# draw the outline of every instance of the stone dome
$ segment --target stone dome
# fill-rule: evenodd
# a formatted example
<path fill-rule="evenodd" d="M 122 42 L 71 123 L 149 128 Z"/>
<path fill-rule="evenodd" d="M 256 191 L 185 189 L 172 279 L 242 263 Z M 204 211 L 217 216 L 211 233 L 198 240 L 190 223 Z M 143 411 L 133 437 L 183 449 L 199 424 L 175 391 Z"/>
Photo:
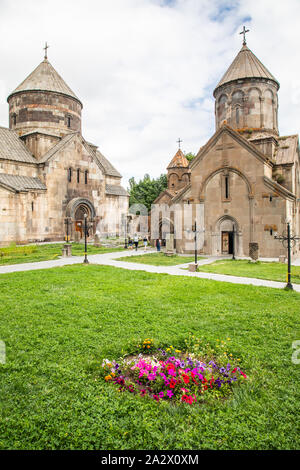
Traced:
<path fill-rule="evenodd" d="M 279 89 L 280 85 L 276 79 L 248 47 L 245 43 L 232 63 L 223 76 L 214 91 L 215 103 L 216 129 L 222 126 L 224 122 L 233 128 L 242 132 L 256 132 L 273 134 L 278 135 L 278 98 L 277 93 Z"/>
<path fill-rule="evenodd" d="M 38 129 L 55 135 L 62 136 L 70 132 L 81 131 L 81 117 L 82 103 L 46 58 L 45 58 L 25 80 L 8 96 L 7 100 L 9 104 L 9 122 L 10 128 L 16 130 L 20 136 Z"/>

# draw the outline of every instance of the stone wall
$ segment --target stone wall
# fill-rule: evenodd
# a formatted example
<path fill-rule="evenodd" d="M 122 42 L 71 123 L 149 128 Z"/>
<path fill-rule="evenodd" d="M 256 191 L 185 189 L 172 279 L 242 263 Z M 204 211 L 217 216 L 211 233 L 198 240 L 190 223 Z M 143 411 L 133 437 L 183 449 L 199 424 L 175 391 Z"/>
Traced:
<path fill-rule="evenodd" d="M 20 136 L 26 133 L 39 129 L 43 129 L 61 136 L 73 131 L 81 132 L 81 112 L 82 106 L 80 102 L 73 98 L 59 93 L 51 92 L 27 91 L 14 94 L 9 97 L 9 127 L 17 131 Z"/>

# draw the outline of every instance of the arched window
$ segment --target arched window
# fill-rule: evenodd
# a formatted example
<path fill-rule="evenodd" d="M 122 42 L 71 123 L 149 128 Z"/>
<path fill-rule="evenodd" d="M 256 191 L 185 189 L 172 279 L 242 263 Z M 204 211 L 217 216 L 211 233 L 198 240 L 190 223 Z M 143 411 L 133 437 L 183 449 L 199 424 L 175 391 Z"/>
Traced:
<path fill-rule="evenodd" d="M 86 169 L 85 174 L 85 184 L 89 183 L 88 182 L 88 172 Z"/>
<path fill-rule="evenodd" d="M 72 180 L 72 170 L 70 167 L 68 170 L 68 182 L 71 182 Z"/>
<path fill-rule="evenodd" d="M 222 177 L 221 188 L 222 186 L 222 202 L 231 201 L 230 188 L 230 178 L 229 174 L 223 174 Z"/>
<path fill-rule="evenodd" d="M 225 199 L 228 199 L 229 197 L 229 177 L 227 176 L 225 176 Z"/>
<path fill-rule="evenodd" d="M 77 183 L 80 183 L 80 169 L 77 169 Z"/>
<path fill-rule="evenodd" d="M 236 108 L 236 124 L 239 125 L 240 123 L 240 108 L 238 105 Z"/>
<path fill-rule="evenodd" d="M 71 126 L 71 118 L 69 115 L 67 118 L 67 127 L 70 128 Z"/>

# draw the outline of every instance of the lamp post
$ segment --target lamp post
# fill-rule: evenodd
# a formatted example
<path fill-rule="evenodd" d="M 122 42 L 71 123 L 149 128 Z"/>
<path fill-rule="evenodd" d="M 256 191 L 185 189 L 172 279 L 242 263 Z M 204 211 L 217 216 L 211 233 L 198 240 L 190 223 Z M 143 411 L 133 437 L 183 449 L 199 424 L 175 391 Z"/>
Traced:
<path fill-rule="evenodd" d="M 88 264 L 89 262 L 87 258 L 87 215 L 85 212 L 84 217 L 84 229 L 85 245 L 85 249 L 84 256 L 85 254 L 84 260 L 84 264 Z"/>
<path fill-rule="evenodd" d="M 287 247 L 288 253 L 288 266 L 287 279 L 287 283 L 286 288 L 293 290 L 293 286 L 291 282 L 291 247 L 295 245 L 300 239 L 300 237 L 295 236 L 291 236 L 290 222 L 287 222 L 287 232 L 285 235 L 284 233 L 280 236 L 275 235 L 274 238 L 281 241 L 283 245 L 283 246 Z"/>
<path fill-rule="evenodd" d="M 195 244 L 194 251 L 195 261 L 195 265 L 197 265 L 197 252 L 198 236 L 197 238 L 198 233 L 203 232 L 204 234 L 205 230 L 204 228 L 201 232 L 201 230 L 197 230 L 197 222 L 195 219 L 194 227 L 192 227 L 192 230 L 188 229 L 187 231 L 188 233 L 193 232 L 194 234 L 194 240 Z"/>

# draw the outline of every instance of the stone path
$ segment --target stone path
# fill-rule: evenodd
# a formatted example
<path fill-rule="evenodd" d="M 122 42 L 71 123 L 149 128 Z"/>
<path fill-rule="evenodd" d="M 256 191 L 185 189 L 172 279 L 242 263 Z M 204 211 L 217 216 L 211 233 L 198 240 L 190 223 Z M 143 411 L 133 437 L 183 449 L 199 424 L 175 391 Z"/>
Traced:
<path fill-rule="evenodd" d="M 192 277 L 230 283 L 269 287 L 274 288 L 284 288 L 286 283 L 253 278 L 233 276 L 219 274 L 199 272 L 194 273 L 181 269 L 188 266 L 188 263 L 175 266 L 155 266 L 136 263 L 123 261 L 117 261 L 116 258 L 125 258 L 130 256 L 142 255 L 146 253 L 141 249 L 136 252 L 135 250 L 91 255 L 87 255 L 91 264 L 106 265 L 117 267 L 129 270 L 134 270 L 173 275 Z M 0 274 L 25 271 L 44 269 L 74 264 L 83 263 L 84 257 L 75 256 L 70 258 L 63 258 L 54 260 L 4 266 L 0 267 Z M 216 260 L 223 259 L 219 257 L 210 257 L 206 259 L 199 260 L 199 265 L 203 265 L 212 263 Z M 300 284 L 293 284 L 294 290 L 300 292 Z M 146 252 L 149 253 L 155 253 L 154 249 Z"/>

